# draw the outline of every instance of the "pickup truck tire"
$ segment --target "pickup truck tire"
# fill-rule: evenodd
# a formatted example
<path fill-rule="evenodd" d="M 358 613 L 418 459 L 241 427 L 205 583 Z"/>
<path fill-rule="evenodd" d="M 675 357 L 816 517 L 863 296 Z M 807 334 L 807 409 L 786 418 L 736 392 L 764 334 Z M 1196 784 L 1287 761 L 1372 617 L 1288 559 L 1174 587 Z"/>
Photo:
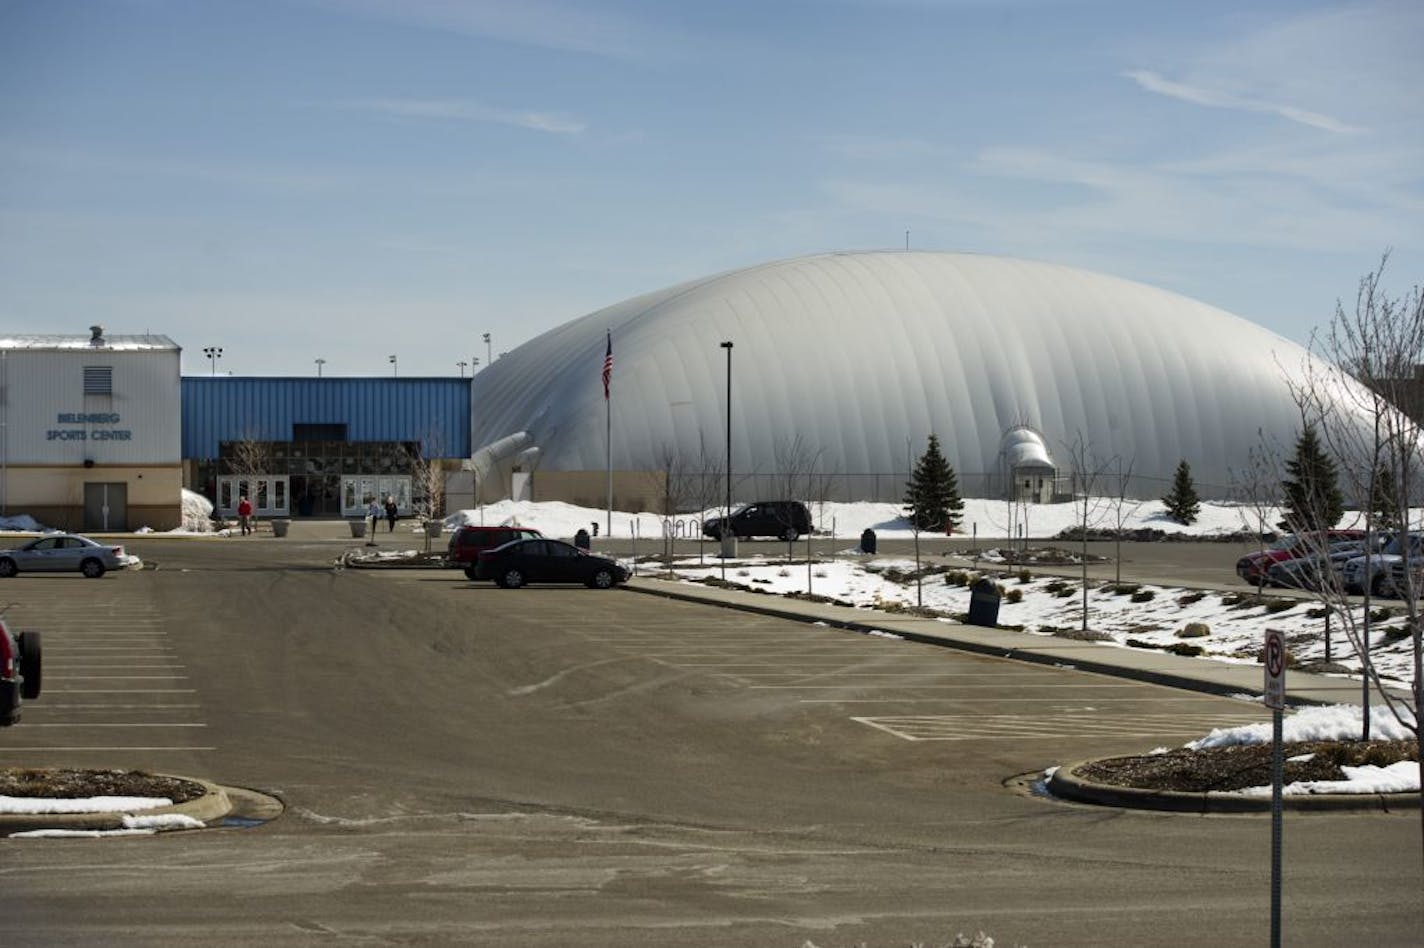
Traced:
<path fill-rule="evenodd" d="M 26 700 L 33 700 L 39 698 L 42 681 L 42 656 L 40 631 L 22 631 L 18 637 L 18 646 L 20 653 L 20 673 L 23 679 L 21 690 L 21 697 Z"/>

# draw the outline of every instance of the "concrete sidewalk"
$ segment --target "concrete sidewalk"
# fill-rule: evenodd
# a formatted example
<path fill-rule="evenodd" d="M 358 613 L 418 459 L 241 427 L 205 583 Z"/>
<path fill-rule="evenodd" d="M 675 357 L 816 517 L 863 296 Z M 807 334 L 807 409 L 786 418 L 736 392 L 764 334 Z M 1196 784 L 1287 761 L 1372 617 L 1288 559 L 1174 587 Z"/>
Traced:
<path fill-rule="evenodd" d="M 638 592 L 861 632 L 891 633 L 907 640 L 992 656 L 1074 669 L 1210 694 L 1261 696 L 1264 686 L 1264 670 L 1262 665 L 1177 656 L 1164 652 L 955 623 L 949 620 L 914 617 L 746 591 L 640 577 L 630 579 L 626 588 Z M 1361 704 L 1362 692 L 1360 680 L 1290 671 L 1286 675 L 1288 703 L 1296 705 Z M 1371 704 L 1384 703 L 1377 690 L 1372 688 Z M 1407 699 L 1407 692 L 1392 692 Z"/>

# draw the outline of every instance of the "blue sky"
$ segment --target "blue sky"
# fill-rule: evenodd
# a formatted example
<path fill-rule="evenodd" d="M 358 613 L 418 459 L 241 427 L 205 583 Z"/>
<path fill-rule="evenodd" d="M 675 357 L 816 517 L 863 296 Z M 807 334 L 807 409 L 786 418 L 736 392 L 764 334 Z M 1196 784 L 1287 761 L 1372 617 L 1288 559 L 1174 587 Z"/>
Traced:
<path fill-rule="evenodd" d="M 393 353 L 401 375 L 458 375 L 456 362 L 508 350 L 563 322 L 634 295 L 731 268 L 827 250 L 904 247 L 985 252 L 1062 262 L 1153 284 L 1217 305 L 1302 343 L 1392 247 L 1388 286 L 1398 293 L 1424 278 L 1424 3 L 839 0 L 694 3 L 437 0 L 0 0 L 0 332 L 163 332 L 184 347 L 184 373 L 208 372 L 203 346 L 223 346 L 219 370 L 241 375 L 310 375 L 321 357 L 328 375 L 389 375 Z"/>

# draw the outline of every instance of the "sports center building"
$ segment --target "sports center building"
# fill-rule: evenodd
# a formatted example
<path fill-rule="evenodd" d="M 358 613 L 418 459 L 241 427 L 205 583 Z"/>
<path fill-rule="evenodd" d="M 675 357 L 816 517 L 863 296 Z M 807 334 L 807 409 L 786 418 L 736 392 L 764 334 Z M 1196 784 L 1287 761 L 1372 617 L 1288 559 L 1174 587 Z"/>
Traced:
<path fill-rule="evenodd" d="M 1068 495 L 1073 446 L 1131 469 L 1130 497 L 1160 497 L 1180 460 L 1189 462 L 1200 494 L 1222 498 L 1262 437 L 1281 446 L 1294 442 L 1301 417 L 1286 377 L 1311 361 L 1303 348 L 1220 309 L 1143 284 L 1042 262 L 960 253 L 889 251 L 821 254 L 731 271 L 645 294 L 568 322 L 508 352 L 473 378 L 296 378 L 180 377 L 180 347 L 166 336 L 108 336 L 97 326 L 88 335 L 0 337 L 0 513 L 26 513 L 51 526 L 85 530 L 168 529 L 180 523 L 181 486 L 208 496 L 227 515 L 245 493 L 263 516 L 360 517 L 370 497 L 395 496 L 403 514 L 420 508 L 438 471 L 448 510 L 508 497 L 603 506 L 612 467 L 615 508 L 655 509 L 674 496 L 682 510 L 716 506 L 724 496 L 728 444 L 735 499 L 788 498 L 897 501 L 930 433 L 937 436 L 965 494 L 1050 502 Z M 600 375 L 611 346 L 612 368 L 607 399 Z"/>

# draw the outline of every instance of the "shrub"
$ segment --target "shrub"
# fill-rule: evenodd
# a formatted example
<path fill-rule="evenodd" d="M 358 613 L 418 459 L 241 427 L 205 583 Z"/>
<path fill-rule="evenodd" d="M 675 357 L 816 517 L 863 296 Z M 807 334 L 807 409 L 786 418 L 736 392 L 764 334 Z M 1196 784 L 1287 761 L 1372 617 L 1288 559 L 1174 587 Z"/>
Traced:
<path fill-rule="evenodd" d="M 1137 593 L 1141 588 L 1139 584 L 1129 583 L 1114 583 L 1108 587 L 1114 593 L 1118 595 L 1127 595 Z"/>
<path fill-rule="evenodd" d="M 1026 584 L 1032 581 L 1032 575 L 1030 571 L 1026 569 L 1021 569 L 1017 575 L 1018 582 L 1022 584 Z"/>
<path fill-rule="evenodd" d="M 1205 651 L 1202 647 L 1185 643 L 1174 643 L 1165 647 L 1164 651 L 1173 654 L 1188 657 L 1197 657 L 1203 655 Z"/>
<path fill-rule="evenodd" d="M 1309 609 L 1306 614 L 1309 619 L 1323 619 L 1329 614 L 1330 610 L 1323 607 Z"/>
<path fill-rule="evenodd" d="M 1006 591 L 1003 597 L 1005 602 L 1014 603 L 1018 603 L 1022 601 L 1023 597 L 1023 590 L 1019 588 L 1014 588 Z"/>
<path fill-rule="evenodd" d="M 1210 628 L 1208 624 L 1201 622 L 1190 622 L 1175 633 L 1176 637 L 1181 638 L 1195 638 L 1206 637 L 1210 635 Z"/>
<path fill-rule="evenodd" d="M 1284 612 L 1293 608 L 1298 604 L 1295 600 L 1280 598 L 1269 598 L 1263 603 L 1267 613 L 1272 615 Z"/>
<path fill-rule="evenodd" d="M 1177 600 L 1180 605 L 1189 605 L 1198 602 L 1206 596 L 1206 591 L 1199 590 L 1183 595 Z"/>
<path fill-rule="evenodd" d="M 1140 589 L 1132 593 L 1131 597 L 1131 601 L 1135 603 L 1140 603 L 1150 601 L 1155 598 L 1155 590 L 1149 589 Z"/>
<path fill-rule="evenodd" d="M 945 581 L 947 585 L 963 586 L 968 585 L 970 581 L 968 572 L 963 570 L 952 570 L 945 573 Z"/>
<path fill-rule="evenodd" d="M 1387 621 L 1395 617 L 1395 609 L 1389 606 L 1385 606 L 1371 611 L 1370 618 L 1372 622 L 1382 622 Z"/>
<path fill-rule="evenodd" d="M 1057 589 L 1053 591 L 1056 596 L 1060 598 L 1071 598 L 1077 591 L 1072 585 L 1063 584 Z"/>
<path fill-rule="evenodd" d="M 1056 579 L 1046 583 L 1045 590 L 1048 592 L 1057 595 L 1068 585 L 1064 580 Z"/>

